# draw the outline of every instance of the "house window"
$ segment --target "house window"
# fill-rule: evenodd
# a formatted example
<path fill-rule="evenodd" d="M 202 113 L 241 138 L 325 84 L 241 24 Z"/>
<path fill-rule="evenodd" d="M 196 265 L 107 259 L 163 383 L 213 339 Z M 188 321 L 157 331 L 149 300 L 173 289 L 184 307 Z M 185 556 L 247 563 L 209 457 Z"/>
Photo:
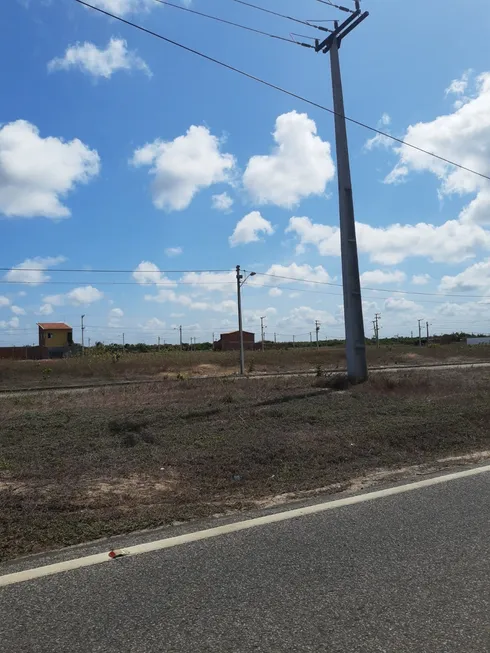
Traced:
<path fill-rule="evenodd" d="M 54 336 L 53 335 L 52 333 L 48 333 L 47 336 L 48 339 L 50 339 Z"/>

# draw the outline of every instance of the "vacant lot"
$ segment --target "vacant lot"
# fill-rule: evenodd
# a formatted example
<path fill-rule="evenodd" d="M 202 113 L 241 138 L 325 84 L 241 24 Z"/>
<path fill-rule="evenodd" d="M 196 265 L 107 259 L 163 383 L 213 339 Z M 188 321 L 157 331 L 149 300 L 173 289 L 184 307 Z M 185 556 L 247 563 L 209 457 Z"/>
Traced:
<path fill-rule="evenodd" d="M 127 353 L 119 357 L 108 354 L 97 354 L 92 351 L 84 357 L 47 361 L 22 361 L 0 360 L 0 389 L 10 389 L 26 387 L 36 387 L 130 380 L 159 380 L 180 374 L 203 376 L 234 375 L 238 373 L 238 352 L 166 351 L 140 354 Z M 248 374 L 294 371 L 314 371 L 319 365 L 323 370 L 345 368 L 345 353 L 343 347 L 306 348 L 292 348 L 288 349 L 246 352 L 246 370 Z M 447 362 L 469 362 L 477 360 L 490 360 L 490 346 L 470 347 L 463 345 L 447 345 L 424 348 L 401 346 L 380 347 L 368 347 L 368 358 L 370 365 L 420 365 Z"/>
<path fill-rule="evenodd" d="M 254 507 L 278 494 L 330 486 L 337 490 L 354 478 L 381 468 L 394 468 L 490 448 L 490 373 L 483 369 L 460 372 L 403 372 L 396 375 L 373 375 L 368 383 L 342 392 L 329 390 L 330 379 L 297 377 L 251 380 L 215 379 L 197 381 L 172 379 L 156 385 L 90 390 L 68 395 L 39 394 L 0 400 L 0 544 L 4 559 L 105 536 L 192 518 Z"/>

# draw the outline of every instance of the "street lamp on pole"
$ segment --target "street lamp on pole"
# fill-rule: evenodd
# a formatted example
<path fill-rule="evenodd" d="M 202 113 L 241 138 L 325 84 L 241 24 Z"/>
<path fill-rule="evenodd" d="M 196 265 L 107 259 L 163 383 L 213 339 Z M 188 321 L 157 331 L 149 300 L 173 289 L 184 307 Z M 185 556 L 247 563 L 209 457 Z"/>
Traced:
<path fill-rule="evenodd" d="M 237 293 L 238 323 L 239 329 L 240 360 L 240 375 L 244 375 L 245 365 L 244 345 L 243 334 L 242 306 L 241 303 L 241 289 L 249 277 L 255 276 L 256 272 L 251 272 L 244 276 L 241 272 L 240 267 L 238 264 L 236 267 Z"/>

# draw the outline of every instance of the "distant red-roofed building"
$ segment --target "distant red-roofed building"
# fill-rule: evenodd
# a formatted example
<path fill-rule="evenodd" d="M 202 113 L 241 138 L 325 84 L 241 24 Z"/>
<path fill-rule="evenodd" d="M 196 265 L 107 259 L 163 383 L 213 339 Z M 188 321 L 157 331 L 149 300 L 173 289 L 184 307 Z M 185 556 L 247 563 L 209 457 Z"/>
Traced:
<path fill-rule="evenodd" d="M 73 338 L 72 327 L 64 323 L 38 323 L 39 335 L 39 347 L 47 348 L 50 357 L 62 357 L 69 349 L 73 344 Z"/>

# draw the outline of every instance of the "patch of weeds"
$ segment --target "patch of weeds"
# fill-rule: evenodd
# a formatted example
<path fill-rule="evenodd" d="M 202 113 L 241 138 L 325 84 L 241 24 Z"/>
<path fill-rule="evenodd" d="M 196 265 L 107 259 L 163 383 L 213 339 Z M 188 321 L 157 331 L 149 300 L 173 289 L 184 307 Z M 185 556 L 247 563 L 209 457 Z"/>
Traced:
<path fill-rule="evenodd" d="M 315 375 L 318 379 L 319 378 L 323 376 L 323 369 L 321 365 L 322 364 L 317 364 L 317 365 L 315 368 Z"/>
<path fill-rule="evenodd" d="M 320 377 L 316 378 L 313 384 L 314 387 L 321 388 L 328 388 L 337 391 L 343 391 L 349 389 L 349 381 L 347 375 L 339 373 L 323 373 Z"/>
<path fill-rule="evenodd" d="M 247 371 L 249 374 L 254 372 L 255 370 L 255 361 L 253 357 L 252 357 L 249 362 L 248 364 Z"/>
<path fill-rule="evenodd" d="M 26 407 L 26 408 L 32 406 L 34 402 L 32 397 L 26 396 L 21 396 L 12 398 L 13 405 L 19 406 Z"/>
<path fill-rule="evenodd" d="M 42 370 L 42 377 L 44 381 L 45 381 L 50 378 L 51 375 L 53 370 L 51 369 L 53 368 L 45 367 Z"/>

